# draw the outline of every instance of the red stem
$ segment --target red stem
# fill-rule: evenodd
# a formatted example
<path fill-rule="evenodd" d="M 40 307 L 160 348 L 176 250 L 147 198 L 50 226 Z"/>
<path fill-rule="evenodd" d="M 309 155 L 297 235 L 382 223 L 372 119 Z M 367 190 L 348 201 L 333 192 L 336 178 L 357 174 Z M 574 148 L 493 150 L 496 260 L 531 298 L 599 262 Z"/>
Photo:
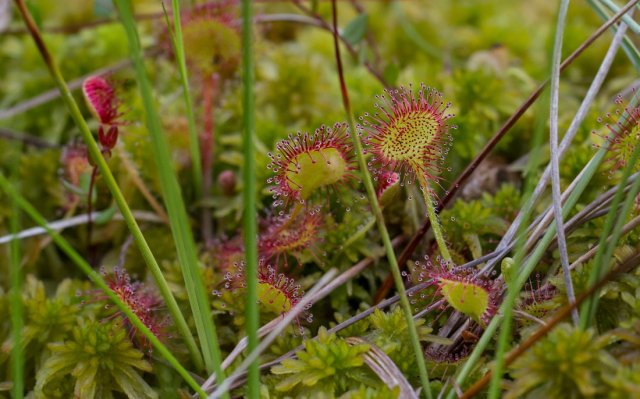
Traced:
<path fill-rule="evenodd" d="M 341 91 L 343 102 L 344 107 L 347 114 L 351 114 L 351 109 L 350 102 L 346 85 L 344 77 L 344 73 L 342 61 L 339 49 L 339 39 L 337 20 L 337 8 L 334 0 L 332 0 L 332 10 L 333 26 L 332 30 L 333 34 L 334 48 Z M 352 132 L 352 134 L 356 134 L 356 132 Z"/>

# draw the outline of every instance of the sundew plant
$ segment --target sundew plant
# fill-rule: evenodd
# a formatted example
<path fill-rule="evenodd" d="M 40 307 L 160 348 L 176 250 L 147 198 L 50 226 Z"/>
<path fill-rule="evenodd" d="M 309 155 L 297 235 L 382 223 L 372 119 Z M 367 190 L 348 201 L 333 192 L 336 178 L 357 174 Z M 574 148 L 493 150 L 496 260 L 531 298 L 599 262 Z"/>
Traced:
<path fill-rule="evenodd" d="M 640 69 L 638 0 L 543 1 L 309 0 L 0 0 L 0 398 L 363 398 L 640 398 Z"/>

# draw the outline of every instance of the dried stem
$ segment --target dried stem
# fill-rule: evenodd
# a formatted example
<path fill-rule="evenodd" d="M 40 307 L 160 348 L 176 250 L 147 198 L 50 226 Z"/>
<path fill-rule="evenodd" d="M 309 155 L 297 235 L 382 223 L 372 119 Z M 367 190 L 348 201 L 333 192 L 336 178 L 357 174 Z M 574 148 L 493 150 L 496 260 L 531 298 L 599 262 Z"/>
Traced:
<path fill-rule="evenodd" d="M 554 218 L 557 226 L 557 239 L 567 298 L 569 303 L 575 302 L 575 294 L 569 268 L 569 263 L 567 246 L 564 227 L 564 219 L 562 213 L 562 207 L 559 165 L 558 132 L 559 93 L 560 77 L 560 65 L 563 37 L 563 33 L 569 4 L 569 0 L 564 0 L 561 4 L 558 19 L 554 44 L 551 78 L 550 125 L 550 134 L 551 180 Z M 576 307 L 572 311 L 572 317 L 574 324 L 579 324 L 579 316 Z"/>

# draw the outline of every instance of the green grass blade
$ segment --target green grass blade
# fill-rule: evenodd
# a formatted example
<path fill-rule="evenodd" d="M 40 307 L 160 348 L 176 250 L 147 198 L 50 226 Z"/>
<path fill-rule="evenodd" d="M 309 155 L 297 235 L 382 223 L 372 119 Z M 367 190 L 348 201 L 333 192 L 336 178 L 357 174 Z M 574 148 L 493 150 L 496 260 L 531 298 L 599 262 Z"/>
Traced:
<path fill-rule="evenodd" d="M 392 274 L 406 321 L 413 349 L 425 398 L 432 399 L 432 393 L 424 356 L 414 321 L 410 303 L 407 296 L 402 277 L 392 243 L 387 229 L 382 211 L 379 205 L 373 181 L 370 175 L 363 152 L 363 147 L 356 126 L 351 108 L 343 70 L 338 39 L 337 12 L 336 0 L 332 0 L 334 48 L 344 107 L 349 126 L 359 168 L 367 194 L 369 203 L 373 212 L 391 269 Z"/>
<path fill-rule="evenodd" d="M 177 65 L 183 90 L 183 96 L 187 115 L 189 138 L 189 145 L 192 162 L 192 166 L 193 180 L 197 197 L 200 198 L 202 193 L 202 165 L 200 148 L 198 135 L 196 131 L 196 125 L 188 78 L 188 71 L 186 66 L 186 62 L 182 32 L 181 20 L 180 5 L 178 0 L 172 0 L 173 24 L 173 31 L 171 35 Z"/>
<path fill-rule="evenodd" d="M 243 153 L 244 157 L 243 174 L 243 217 L 247 291 L 246 306 L 246 329 L 248 340 L 248 350 L 251 354 L 259 345 L 258 339 L 259 317 L 257 303 L 257 273 L 258 263 L 257 240 L 256 199 L 257 194 L 255 168 L 254 143 L 255 130 L 254 97 L 253 89 L 254 83 L 254 68 L 252 39 L 252 0 L 243 0 L 241 8 L 242 16 L 242 65 L 243 103 Z M 259 378 L 258 359 L 255 359 L 249 367 L 247 396 L 252 399 L 259 398 Z"/>
<path fill-rule="evenodd" d="M 22 297 L 21 249 L 20 246 L 20 240 L 15 239 L 10 242 L 10 279 L 11 285 L 10 302 L 11 324 L 11 333 L 13 340 L 13 346 L 11 352 L 11 368 L 13 376 L 12 397 L 16 399 L 20 399 L 24 397 L 24 356 L 22 344 L 22 337 L 24 322 L 24 317 Z M 17 202 L 12 199 L 11 206 L 10 227 L 12 234 L 16 234 L 20 229 L 20 214 Z"/>
<path fill-rule="evenodd" d="M 187 348 L 197 369 L 203 369 L 202 360 L 194 338 L 182 313 L 175 299 L 172 294 L 164 276 L 129 207 L 94 138 L 57 65 L 53 60 L 41 35 L 24 3 L 24 0 L 17 0 L 16 2 L 29 31 L 59 90 L 63 99 L 87 146 L 90 157 L 94 161 L 98 168 L 105 184 L 110 191 L 149 269 L 153 276 L 160 293 Z"/>
<path fill-rule="evenodd" d="M 222 381 L 221 357 L 217 337 L 208 299 L 200 271 L 196 248 L 178 181 L 171 164 L 171 153 L 160 123 L 160 119 L 155 108 L 152 92 L 151 85 L 146 73 L 135 22 L 131 9 L 131 2 L 127 0 L 115 0 L 128 40 L 133 64 L 136 74 L 136 78 L 145 109 L 147 127 L 151 137 L 152 148 L 159 173 L 161 189 L 168 213 L 182 271 L 201 347 L 206 369 L 210 373 L 215 372 Z"/>
<path fill-rule="evenodd" d="M 14 189 L 4 175 L 0 172 L 0 189 L 7 193 L 15 203 L 37 223 L 44 228 L 58 246 L 71 260 L 97 287 L 103 291 L 124 314 L 137 330 L 141 332 L 157 351 L 183 378 L 200 396 L 206 397 L 206 394 L 201 390 L 199 385 L 168 349 L 146 326 L 136 315 L 120 298 L 117 294 L 113 292 L 100 274 L 96 272 L 68 242 L 56 232 L 50 229 L 46 220 L 37 210 Z M 15 238 L 14 243 L 19 241 Z"/>
<path fill-rule="evenodd" d="M 620 211 L 617 210 L 624 194 L 624 187 L 632 170 L 632 167 L 640 157 L 640 146 L 636 146 L 635 150 L 629 160 L 630 163 L 626 169 L 618 190 L 611 204 L 606 223 L 601 235 L 599 246 L 589 280 L 589 286 L 596 285 L 592 280 L 596 281 L 601 278 L 610 270 L 610 266 L 615 248 L 620 236 L 627 217 L 633 206 L 636 196 L 640 189 L 640 178 L 636 178 L 629 191 Z M 589 298 L 583 309 L 584 316 L 580 323 L 581 328 L 586 328 L 594 321 L 599 299 L 597 293 Z M 611 239 L 607 246 L 608 233 L 612 229 Z"/>

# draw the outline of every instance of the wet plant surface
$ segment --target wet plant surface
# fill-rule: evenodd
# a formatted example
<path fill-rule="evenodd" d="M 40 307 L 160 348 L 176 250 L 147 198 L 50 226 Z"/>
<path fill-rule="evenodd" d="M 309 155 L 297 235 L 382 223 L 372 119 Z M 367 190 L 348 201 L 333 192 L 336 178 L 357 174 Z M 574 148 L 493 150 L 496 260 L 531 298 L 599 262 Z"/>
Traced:
<path fill-rule="evenodd" d="M 17 0 L 0 2 L 0 328 L 0 398 L 177 398 L 198 397 L 305 398 L 538 398 L 640 398 L 640 178 L 640 122 L 638 25 L 633 19 L 634 1 L 557 2 L 354 0 L 81 1 Z"/>

